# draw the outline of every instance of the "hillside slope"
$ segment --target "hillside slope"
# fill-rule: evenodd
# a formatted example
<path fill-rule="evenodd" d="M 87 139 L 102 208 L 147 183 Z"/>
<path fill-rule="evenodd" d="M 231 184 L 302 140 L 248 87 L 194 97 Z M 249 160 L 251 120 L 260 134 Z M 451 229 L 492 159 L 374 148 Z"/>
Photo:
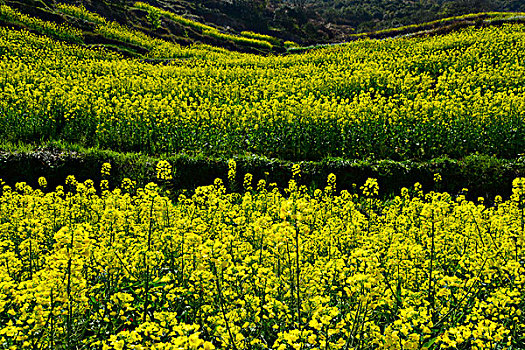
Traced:
<path fill-rule="evenodd" d="M 335 25 L 353 27 L 358 33 L 379 30 L 433 21 L 448 17 L 460 16 L 471 13 L 488 12 L 525 12 L 525 1 L 519 0 L 422 0 L 418 1 L 402 0 L 308 0 L 306 6 L 311 10 L 317 13 L 326 21 Z"/>
<path fill-rule="evenodd" d="M 293 41 L 303 45 L 347 41 L 350 36 L 354 34 L 434 21 L 444 18 L 482 12 L 525 12 L 525 2 L 518 0 L 423 0 L 418 2 L 403 0 L 258 0 L 251 1 L 235 0 L 147 0 L 149 4 L 199 22 L 205 24 L 220 28 L 221 32 L 233 34 L 248 31 L 269 35 L 285 41 Z M 147 26 L 142 13 L 132 10 L 134 0 L 64 0 L 65 3 L 84 6 L 89 10 L 103 15 L 107 18 L 140 30 Z M 29 14 L 41 15 L 55 6 L 57 0 L 0 0 Z M 190 32 L 167 26 L 158 35 L 172 35 L 181 43 L 203 42 L 214 45 L 216 42 L 204 39 Z M 239 50 L 235 45 L 224 45 L 221 46 Z"/>
<path fill-rule="evenodd" d="M 235 52 L 207 45 L 182 45 L 127 28 L 79 7 L 59 6 L 61 13 L 42 11 L 51 19 L 66 20 L 75 27 L 24 15 L 6 6 L 0 6 L 0 16 L 14 28 L 28 28 L 32 31 L 0 28 L 0 70 L 12 73 L 0 77 L 0 149 L 37 149 L 30 156 L 38 164 L 49 164 L 49 159 L 57 159 L 55 148 L 75 153 L 97 152 L 96 162 L 109 156 L 118 161 L 127 152 L 132 163 L 138 154 L 154 157 L 171 157 L 178 168 L 197 169 L 207 181 L 220 175 L 227 158 L 243 158 L 260 172 L 278 166 L 285 171 L 290 161 L 309 162 L 317 180 L 328 171 L 347 176 L 376 173 L 398 180 L 403 178 L 420 181 L 421 168 L 429 174 L 437 167 L 442 174 L 468 174 L 476 184 L 477 174 L 486 170 L 490 175 L 484 188 L 496 188 L 500 178 L 511 179 L 522 170 L 525 145 L 523 62 L 525 26 L 521 24 L 474 26 L 453 31 L 445 35 L 426 35 L 385 40 L 371 40 L 364 35 L 354 42 L 295 55 L 259 55 Z M 502 14 L 484 14 L 466 17 L 494 24 L 501 23 Z M 106 49 L 116 45 L 118 55 L 87 42 L 97 36 L 106 40 Z M 12 163 L 19 158 L 8 151 L 4 159 L 9 169 L 20 169 Z M 189 172 L 178 179 L 194 183 L 197 179 Z M 39 152 L 45 145 L 52 145 L 51 154 Z M 80 155 L 71 160 L 76 164 L 86 158 Z M 421 30 L 421 25 L 400 30 Z M 133 58 L 122 55 L 125 49 Z M 127 163 L 122 168 L 136 167 Z M 144 167 L 152 162 L 144 159 Z"/>
<path fill-rule="evenodd" d="M 97 2 L 97 9 L 89 11 L 84 5 L 76 6 L 63 3 L 40 2 L 22 3 L 15 1 L 8 1 L 8 5 L 0 5 L 0 25 L 11 27 L 28 29 L 39 34 L 50 35 L 57 39 L 93 46 L 103 46 L 117 51 L 126 56 L 154 58 L 174 58 L 173 48 L 181 46 L 188 47 L 192 45 L 205 46 L 211 51 L 225 49 L 235 51 L 257 53 L 284 52 L 285 46 L 294 43 L 286 42 L 274 37 L 249 31 L 234 33 L 222 27 L 211 26 L 195 20 L 188 16 L 181 16 L 143 2 L 135 2 L 130 5 L 117 6 L 115 2 L 110 5 L 116 8 L 110 9 L 104 2 Z M 161 47 L 173 52 L 160 54 L 151 52 L 155 47 L 156 51 Z M 113 16 L 105 16 L 106 11 Z"/>
<path fill-rule="evenodd" d="M 522 153 L 525 146 L 523 114 L 524 92 L 524 24 L 513 24 L 487 28 L 469 28 L 448 34 L 421 38 L 404 38 L 382 41 L 368 39 L 298 55 L 270 56 L 236 53 L 205 46 L 184 47 L 158 39 L 149 39 L 139 32 L 127 32 L 110 25 L 100 26 L 98 31 L 117 35 L 149 46 L 148 59 L 172 58 L 166 66 L 122 57 L 21 32 L 2 29 L 2 71 L 15 72 L 0 82 L 3 87 L 0 124 L 10 141 L 59 140 L 120 151 L 138 151 L 151 154 L 176 153 L 229 157 L 246 153 L 291 160 L 320 160 L 330 156 L 348 159 L 369 159 L 420 160 L 447 155 L 456 158 L 475 153 L 514 158 Z M 52 27 L 47 30 L 54 36 L 75 36 L 78 32 L 67 27 Z"/>

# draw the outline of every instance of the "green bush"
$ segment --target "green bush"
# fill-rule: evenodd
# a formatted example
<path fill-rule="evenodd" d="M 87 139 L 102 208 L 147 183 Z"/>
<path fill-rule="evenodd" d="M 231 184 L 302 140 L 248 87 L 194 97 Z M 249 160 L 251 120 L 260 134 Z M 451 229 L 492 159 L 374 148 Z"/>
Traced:
<path fill-rule="evenodd" d="M 334 158 L 318 162 L 299 162 L 302 176 L 298 179 L 299 185 L 304 185 L 312 191 L 317 188 L 324 188 L 327 176 L 332 173 L 337 177 L 338 190 L 355 190 L 355 186 L 363 183 L 369 178 L 377 178 L 382 196 L 387 197 L 398 192 L 403 187 L 409 187 L 419 181 L 425 191 L 433 190 L 446 191 L 454 195 L 462 192 L 465 187 L 469 189 L 467 197 L 475 200 L 479 197 L 483 197 L 490 203 L 496 195 L 510 196 L 512 179 L 525 176 L 525 158 L 506 160 L 484 155 L 472 155 L 459 160 L 442 157 L 422 162 L 385 160 L 381 161 L 352 161 Z M 112 185 L 119 185 L 124 178 L 135 179 L 140 187 L 155 180 L 155 163 L 164 158 L 174 167 L 174 177 L 167 185 L 174 194 L 187 190 L 191 191 L 198 187 L 211 183 L 217 178 L 228 180 L 228 159 L 214 158 L 202 156 L 192 157 L 185 155 L 179 155 L 152 157 L 135 153 L 124 153 L 95 149 L 87 149 L 76 146 L 51 145 L 44 148 L 37 149 L 25 148 L 21 149 L 11 148 L 0 151 L 0 171 L 3 180 L 10 184 L 14 184 L 22 178 L 34 185 L 40 176 L 44 176 L 52 187 L 61 184 L 67 175 L 73 174 L 80 180 L 90 179 L 100 181 L 100 169 L 103 163 L 108 162 L 112 165 L 111 179 Z M 255 180 L 264 179 L 269 183 L 275 182 L 280 188 L 287 188 L 292 171 L 293 162 L 270 159 L 263 157 L 248 156 L 235 158 L 237 166 L 236 187 L 242 188 L 244 174 L 251 173 Z M 441 174 L 441 182 L 437 185 L 434 180 L 434 174 Z"/>

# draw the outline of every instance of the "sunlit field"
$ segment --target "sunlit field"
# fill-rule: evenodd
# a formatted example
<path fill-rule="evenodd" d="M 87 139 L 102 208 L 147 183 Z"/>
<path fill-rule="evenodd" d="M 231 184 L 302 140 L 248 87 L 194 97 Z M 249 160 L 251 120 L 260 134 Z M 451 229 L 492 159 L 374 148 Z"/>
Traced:
<path fill-rule="evenodd" d="M 434 348 L 480 349 L 519 349 L 524 340 L 524 261 L 525 179 L 515 179 L 510 200 L 496 199 L 496 206 L 489 207 L 444 193 L 422 191 L 419 183 L 389 201 L 377 200 L 378 183 L 372 178 L 354 192 L 338 191 L 335 176 L 329 176 L 326 187 L 310 194 L 293 179 L 283 194 L 263 180 L 255 182 L 250 174 L 245 175 L 243 189 L 233 194 L 222 180 L 198 189 L 192 197 L 166 198 L 162 185 L 171 177 L 170 163 L 162 162 L 157 165 L 158 183 L 137 189 L 129 178 L 110 192 L 110 164 L 104 164 L 102 183 L 78 182 L 71 175 L 64 186 L 46 192 L 46 180 L 41 177 L 39 190 L 22 183 L 2 189 L 0 225 L 0 343 L 2 348 L 203 349 L 223 348 L 238 349 L 411 349 Z M 231 161 L 229 177 L 235 176 L 235 162 Z M 297 165 L 292 176 L 300 181 L 300 170 Z"/>
<path fill-rule="evenodd" d="M 92 181 L 72 172 L 58 188 L 55 179 L 26 179 L 21 171 L 17 184 L 0 181 L 0 349 L 198 349 L 359 350 L 386 349 L 525 349 L 525 180 L 517 166 L 506 169 L 513 177 L 511 195 L 467 200 L 468 189 L 448 194 L 446 185 L 459 170 L 443 176 L 435 172 L 433 188 L 416 183 L 389 196 L 381 194 L 377 178 L 354 184 L 339 184 L 333 172 L 321 185 L 306 187 L 300 161 L 401 161 L 416 163 L 439 158 L 451 160 L 485 159 L 479 173 L 490 173 L 493 159 L 518 160 L 525 155 L 525 25 L 516 24 L 465 28 L 445 35 L 359 41 L 297 53 L 260 55 L 241 53 L 201 44 L 186 47 L 130 29 L 83 8 L 61 4 L 56 9 L 95 29 L 96 34 L 143 48 L 148 53 L 135 57 L 83 44 L 84 34 L 80 29 L 39 20 L 1 4 L 0 19 L 29 29 L 0 28 L 0 153 L 6 148 L 58 145 L 75 150 L 130 152 L 126 159 L 142 159 L 157 180 L 142 187 L 137 178 L 115 179 L 115 162 L 103 160 Z M 173 156 L 197 157 L 229 167 L 223 178 L 194 189 L 173 188 L 176 169 L 166 160 Z M 276 38 L 251 32 L 231 35 L 140 2 L 136 4 L 151 16 L 165 16 L 222 40 L 269 48 L 281 44 Z M 286 188 L 273 183 L 271 171 L 261 178 L 239 170 L 235 159 L 252 156 L 288 164 L 291 171 Z M 56 166 L 48 153 L 38 160 L 50 168 Z M 398 163 L 399 174 L 410 166 Z"/>
<path fill-rule="evenodd" d="M 208 46 L 183 48 L 152 41 L 154 55 L 173 57 L 162 64 L 151 64 L 138 59 L 126 59 L 106 51 L 88 49 L 23 32 L 0 28 L 0 71 L 11 73 L 0 75 L 0 136 L 9 141 L 59 140 L 91 147 L 98 147 L 120 151 L 138 151 L 150 154 L 180 153 L 230 157 L 240 154 L 252 154 L 291 160 L 319 160 L 329 156 L 350 159 L 430 159 L 446 155 L 457 159 L 476 152 L 503 158 L 514 158 L 525 150 L 525 78 L 525 28 L 522 24 L 476 29 L 470 28 L 442 36 L 384 40 L 364 40 L 305 53 L 283 56 L 261 56 L 210 50 Z"/>

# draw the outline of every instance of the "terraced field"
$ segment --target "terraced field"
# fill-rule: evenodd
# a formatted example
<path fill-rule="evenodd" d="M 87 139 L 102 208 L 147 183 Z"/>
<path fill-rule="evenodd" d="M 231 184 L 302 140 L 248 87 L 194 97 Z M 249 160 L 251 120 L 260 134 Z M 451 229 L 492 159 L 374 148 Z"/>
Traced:
<path fill-rule="evenodd" d="M 13 73 L 1 77 L 2 100 L 1 136 L 7 140 L 61 140 L 89 147 L 93 146 L 122 151 L 138 151 L 150 154 L 184 153 L 231 157 L 239 154 L 248 153 L 291 160 L 318 160 L 329 156 L 349 159 L 429 159 L 445 155 L 457 158 L 476 152 L 506 158 L 517 157 L 525 149 L 524 126 L 524 26 L 519 24 L 477 29 L 471 28 L 442 36 L 381 41 L 365 40 L 297 55 L 263 57 L 254 55 L 212 50 L 207 47 L 183 47 L 133 32 L 125 32 L 134 41 L 148 42 L 151 58 L 172 58 L 167 65 L 152 65 L 136 59 L 127 59 L 105 52 L 89 50 L 25 32 L 1 31 L 2 71 Z"/>
<path fill-rule="evenodd" d="M 466 28 L 443 35 L 376 40 L 368 39 L 294 54 L 263 55 L 235 52 L 207 45 L 185 46 L 128 28 L 79 7 L 58 5 L 62 12 L 79 20 L 103 38 L 128 43 L 128 53 L 86 44 L 87 30 L 35 18 L 2 4 L 0 18 L 18 28 L 0 27 L 0 177 L 16 174 L 17 184 L 0 180 L 0 349 L 361 349 L 525 349 L 525 176 L 525 39 L 525 25 L 517 23 Z M 282 44 L 273 38 L 254 33 L 228 34 L 139 3 L 153 20 L 166 16 L 221 39 L 271 47 Z M 454 188 L 465 173 L 474 181 L 509 192 L 490 198 L 470 198 L 468 189 Z M 174 180 L 207 178 L 211 173 L 223 177 L 194 188 L 179 188 Z M 382 179 L 361 179 L 351 171 L 359 163 L 379 170 Z M 76 165 L 61 179 L 44 177 L 43 168 L 51 174 L 67 159 Z M 258 167 L 259 173 L 248 173 L 245 160 L 250 157 L 276 170 Z M 419 182 L 404 186 L 405 174 L 423 174 Z M 140 168 L 141 179 L 124 177 L 125 170 Z M 285 168 L 287 186 L 271 180 Z M 399 187 L 388 198 L 383 192 L 383 183 Z M 316 186 L 305 180 L 314 177 Z"/>

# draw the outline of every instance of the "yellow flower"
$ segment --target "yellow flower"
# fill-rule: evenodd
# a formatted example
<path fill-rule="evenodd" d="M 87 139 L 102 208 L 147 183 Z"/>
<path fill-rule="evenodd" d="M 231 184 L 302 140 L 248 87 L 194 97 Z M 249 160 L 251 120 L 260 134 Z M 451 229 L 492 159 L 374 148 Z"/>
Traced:
<path fill-rule="evenodd" d="M 105 177 L 110 176 L 111 168 L 111 164 L 106 162 L 102 164 L 101 173 L 102 176 Z"/>
<path fill-rule="evenodd" d="M 379 187 L 378 183 L 376 179 L 368 178 L 365 183 L 361 188 L 363 194 L 367 197 L 372 197 L 378 195 L 379 191 Z"/>
<path fill-rule="evenodd" d="M 162 180 L 171 180 L 172 178 L 172 168 L 171 164 L 167 161 L 166 160 L 162 160 L 157 163 L 156 168 L 156 173 L 157 179 Z"/>
<path fill-rule="evenodd" d="M 47 179 L 46 181 L 45 177 L 39 177 L 38 182 L 40 187 L 45 188 L 47 187 Z"/>

